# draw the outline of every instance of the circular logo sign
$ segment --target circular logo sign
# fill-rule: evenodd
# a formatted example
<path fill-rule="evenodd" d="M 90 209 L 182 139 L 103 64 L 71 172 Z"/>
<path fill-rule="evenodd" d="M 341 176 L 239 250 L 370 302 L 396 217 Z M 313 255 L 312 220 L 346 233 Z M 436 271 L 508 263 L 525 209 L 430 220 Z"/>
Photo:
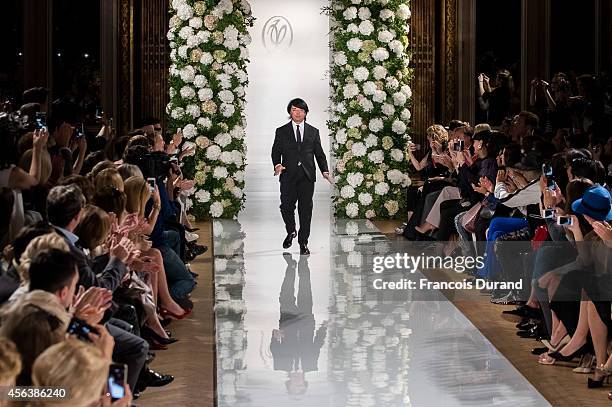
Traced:
<path fill-rule="evenodd" d="M 262 32 L 262 40 L 265 48 L 271 50 L 277 50 L 289 48 L 293 42 L 293 29 L 289 21 L 284 16 L 273 16 L 265 22 Z"/>

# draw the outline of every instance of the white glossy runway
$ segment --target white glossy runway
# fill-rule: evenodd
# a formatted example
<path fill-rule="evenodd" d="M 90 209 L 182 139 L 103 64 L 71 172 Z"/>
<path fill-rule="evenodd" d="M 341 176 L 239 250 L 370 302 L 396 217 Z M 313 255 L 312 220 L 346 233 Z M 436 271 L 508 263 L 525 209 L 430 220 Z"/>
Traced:
<path fill-rule="evenodd" d="M 386 250 L 386 239 L 367 221 L 334 221 L 330 215 L 329 189 L 321 182 L 316 193 L 310 242 L 311 256 L 300 258 L 296 241 L 290 250 L 291 256 L 283 255 L 282 243 L 285 233 L 279 209 L 278 181 L 270 175 L 272 166 L 263 163 L 249 167 L 247 204 L 238 221 L 214 221 L 214 249 L 217 292 L 217 389 L 219 406 L 515 406 L 543 406 L 549 404 L 450 302 L 444 301 L 418 301 L 400 302 L 381 297 L 366 296 L 365 271 L 360 267 L 362 254 Z"/>

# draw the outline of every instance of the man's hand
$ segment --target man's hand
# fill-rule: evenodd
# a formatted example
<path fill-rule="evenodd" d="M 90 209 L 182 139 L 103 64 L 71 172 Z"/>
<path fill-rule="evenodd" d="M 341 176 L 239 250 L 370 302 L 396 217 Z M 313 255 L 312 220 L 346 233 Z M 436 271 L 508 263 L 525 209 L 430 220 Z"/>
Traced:
<path fill-rule="evenodd" d="M 41 151 L 47 144 L 48 139 L 49 135 L 47 130 L 43 128 L 44 129 L 38 129 L 34 131 L 33 136 L 33 147 L 39 151 Z"/>
<path fill-rule="evenodd" d="M 329 172 L 323 172 L 322 174 L 325 179 L 331 184 L 333 184 L 333 180 Z"/>
<path fill-rule="evenodd" d="M 280 164 L 277 164 L 274 168 L 274 176 L 277 176 L 281 174 L 286 168 Z"/>

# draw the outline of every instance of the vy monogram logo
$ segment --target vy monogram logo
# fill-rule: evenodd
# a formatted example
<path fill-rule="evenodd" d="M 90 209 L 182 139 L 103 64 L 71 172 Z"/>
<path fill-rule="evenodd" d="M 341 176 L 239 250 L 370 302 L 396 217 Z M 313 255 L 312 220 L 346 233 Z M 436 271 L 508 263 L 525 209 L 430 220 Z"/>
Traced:
<path fill-rule="evenodd" d="M 264 25 L 262 32 L 262 40 L 265 48 L 269 50 L 282 50 L 291 47 L 293 40 L 293 29 L 288 19 L 282 16 L 274 16 L 269 18 Z"/>

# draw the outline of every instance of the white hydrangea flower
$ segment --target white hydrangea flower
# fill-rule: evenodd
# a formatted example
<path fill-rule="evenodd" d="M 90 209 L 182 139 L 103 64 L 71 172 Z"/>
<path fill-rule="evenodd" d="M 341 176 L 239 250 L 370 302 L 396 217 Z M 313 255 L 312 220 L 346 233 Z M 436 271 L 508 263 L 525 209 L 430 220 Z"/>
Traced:
<path fill-rule="evenodd" d="M 228 118 L 233 116 L 235 112 L 235 108 L 233 104 L 226 103 L 222 103 L 220 109 L 221 113 L 223 116 Z"/>
<path fill-rule="evenodd" d="M 397 92 L 393 94 L 393 101 L 396 106 L 402 106 L 406 104 L 407 98 L 405 94 L 401 92 Z"/>
<path fill-rule="evenodd" d="M 201 43 L 200 39 L 201 38 L 196 35 L 194 35 L 187 38 L 187 40 L 186 45 L 190 48 L 191 48 L 195 47 Z"/>
<path fill-rule="evenodd" d="M 365 67 L 357 67 L 353 72 L 353 76 L 358 82 L 362 82 L 366 80 L 369 76 L 369 72 L 367 68 Z"/>
<path fill-rule="evenodd" d="M 188 114 L 194 118 L 196 119 L 200 117 L 201 113 L 200 107 L 198 105 L 194 104 L 191 104 L 187 106 L 185 110 L 187 114 Z"/>
<path fill-rule="evenodd" d="M 207 78 L 203 75 L 196 75 L 194 79 L 194 84 L 197 88 L 201 88 L 205 87 L 208 83 L 208 82 Z"/>
<path fill-rule="evenodd" d="M 227 164 L 231 164 L 233 161 L 231 152 L 227 151 L 223 151 L 218 159 L 222 162 L 227 165 Z"/>
<path fill-rule="evenodd" d="M 371 204 L 373 200 L 372 195 L 369 193 L 360 193 L 358 197 L 359 202 L 364 206 L 367 206 Z"/>
<path fill-rule="evenodd" d="M 182 130 L 183 137 L 186 139 L 192 139 L 196 137 L 198 133 L 197 134 L 197 129 L 195 125 L 191 124 L 187 124 Z"/>
<path fill-rule="evenodd" d="M 372 162 L 376 164 L 381 164 L 384 160 L 384 152 L 381 150 L 377 150 L 370 152 L 368 155 L 368 159 Z"/>
<path fill-rule="evenodd" d="M 376 80 L 380 80 L 386 78 L 387 74 L 387 69 L 382 66 L 383 65 L 378 65 L 380 66 L 376 66 L 373 70 L 373 75 Z"/>
<path fill-rule="evenodd" d="M 399 86 L 399 81 L 396 77 L 392 76 L 389 76 L 386 80 L 386 86 L 392 89 L 397 89 Z"/>
<path fill-rule="evenodd" d="M 376 133 L 382 130 L 384 126 L 383 120 L 380 118 L 373 118 L 369 123 L 368 128 L 374 133 Z"/>
<path fill-rule="evenodd" d="M 334 63 L 338 66 L 342 66 L 346 65 L 348 61 L 345 53 L 341 51 L 340 52 L 336 52 L 333 56 Z"/>
<path fill-rule="evenodd" d="M 370 81 L 368 81 L 363 84 L 363 90 L 364 94 L 370 96 L 374 94 L 377 89 L 377 87 L 375 83 Z"/>
<path fill-rule="evenodd" d="M 180 76 L 183 81 L 187 83 L 191 83 L 194 79 L 196 74 L 195 69 L 193 66 L 187 65 L 189 66 L 184 67 L 180 72 Z"/>
<path fill-rule="evenodd" d="M 361 7 L 359 10 L 358 15 L 361 20 L 369 20 L 371 17 L 371 11 L 366 7 Z"/>
<path fill-rule="evenodd" d="M 239 41 L 236 39 L 231 39 L 233 40 L 227 39 L 223 42 L 223 44 L 227 49 L 232 50 L 238 49 L 240 45 Z"/>
<path fill-rule="evenodd" d="M 408 99 L 410 99 L 412 96 L 412 91 L 410 86 L 408 85 L 403 85 L 401 88 L 401 92 L 405 94 Z"/>
<path fill-rule="evenodd" d="M 372 98 L 374 102 L 379 103 L 383 103 L 386 99 L 387 96 L 385 91 L 380 90 L 376 90 Z"/>
<path fill-rule="evenodd" d="M 353 187 L 349 185 L 345 185 L 347 186 L 342 187 L 340 191 L 340 194 L 342 198 L 347 199 L 353 198 L 355 196 L 355 192 Z"/>
<path fill-rule="evenodd" d="M 347 216 L 351 218 L 355 218 L 358 214 L 359 212 L 359 208 L 357 203 L 352 202 L 346 205 L 346 212 Z"/>
<path fill-rule="evenodd" d="M 188 26 L 184 26 L 179 30 L 178 35 L 180 38 L 185 39 L 185 40 L 194 35 L 194 33 L 193 28 L 192 28 Z"/>
<path fill-rule="evenodd" d="M 242 189 L 236 186 L 234 186 L 231 190 L 232 194 L 237 198 L 240 199 L 242 198 L 244 194 Z"/>
<path fill-rule="evenodd" d="M 351 51 L 355 52 L 359 52 L 363 44 L 362 40 L 358 38 L 354 37 L 356 38 L 351 38 L 347 43 L 347 48 Z"/>
<path fill-rule="evenodd" d="M 195 29 L 199 29 L 202 27 L 203 23 L 202 19 L 199 17 L 194 17 L 189 20 L 189 26 Z"/>
<path fill-rule="evenodd" d="M 395 114 L 395 107 L 392 105 L 388 103 L 384 103 L 382 107 L 382 112 L 387 116 L 391 116 Z"/>
<path fill-rule="evenodd" d="M 366 211 L 365 216 L 367 219 L 371 219 L 377 216 L 375 211 L 370 209 Z"/>
<path fill-rule="evenodd" d="M 217 179 L 224 179 L 228 177 L 228 171 L 226 167 L 218 166 L 219 167 L 215 167 L 213 171 L 213 177 Z"/>
<path fill-rule="evenodd" d="M 337 143 L 340 144 L 345 144 L 347 140 L 347 136 L 346 131 L 345 129 L 341 129 L 336 133 L 336 137 L 335 138 Z"/>
<path fill-rule="evenodd" d="M 210 207 L 210 212 L 212 217 L 217 218 L 218 218 L 223 214 L 224 208 L 221 202 L 213 202 Z"/>
<path fill-rule="evenodd" d="M 351 150 L 352 154 L 356 157 L 361 157 L 367 154 L 367 149 L 365 145 L 361 142 L 357 142 L 352 145 Z"/>
<path fill-rule="evenodd" d="M 344 86 L 343 91 L 343 95 L 345 99 L 351 99 L 358 95 L 359 93 L 359 88 L 357 84 L 349 83 Z"/>
<path fill-rule="evenodd" d="M 383 149 L 388 150 L 393 147 L 394 143 L 393 144 L 393 139 L 389 136 L 384 136 L 382 139 L 382 143 Z"/>
<path fill-rule="evenodd" d="M 379 62 L 386 61 L 389 57 L 389 52 L 384 48 L 380 47 L 372 51 L 372 57 L 375 61 Z"/>
<path fill-rule="evenodd" d="M 397 17 L 402 20 L 407 20 L 411 18 L 411 11 L 408 5 L 406 4 L 400 4 L 397 11 Z"/>
<path fill-rule="evenodd" d="M 375 193 L 378 195 L 384 196 L 385 195 L 389 192 L 389 185 L 385 182 L 380 182 L 375 185 Z"/>
<path fill-rule="evenodd" d="M 217 79 L 219 82 L 220 86 L 224 89 L 229 89 L 231 86 L 231 79 L 230 75 L 223 73 L 217 75 Z"/>
<path fill-rule="evenodd" d="M 351 23 L 346 27 L 346 31 L 350 33 L 356 34 L 359 33 L 359 28 L 356 24 L 352 23 Z"/>
<path fill-rule="evenodd" d="M 244 177 L 245 175 L 244 171 L 236 171 L 233 176 L 236 181 L 238 182 L 242 182 L 244 181 Z"/>
<path fill-rule="evenodd" d="M 403 54 L 404 50 L 404 47 L 400 40 L 394 40 L 389 43 L 389 49 L 391 49 L 396 55 L 400 55 Z"/>
<path fill-rule="evenodd" d="M 221 133 L 217 135 L 216 135 L 214 139 L 214 142 L 223 148 L 230 144 L 232 140 L 232 137 L 227 133 Z"/>
<path fill-rule="evenodd" d="M 211 53 L 207 52 L 204 52 L 201 57 L 200 59 L 200 63 L 204 65 L 211 65 L 214 60 L 214 59 Z"/>
<path fill-rule="evenodd" d="M 391 158 L 396 161 L 400 162 L 403 161 L 404 157 L 404 154 L 401 150 L 397 149 L 392 149 L 390 152 Z"/>
<path fill-rule="evenodd" d="M 235 100 L 234 95 L 231 91 L 227 90 L 223 90 L 219 92 L 218 96 L 221 101 L 225 103 L 231 103 Z"/>
<path fill-rule="evenodd" d="M 180 94 L 183 99 L 190 99 L 194 97 L 195 97 L 196 93 L 194 89 L 192 87 L 188 86 L 183 86 L 180 90 Z"/>
<path fill-rule="evenodd" d="M 234 150 L 231 152 L 232 156 L 232 162 L 238 166 L 242 166 L 244 163 L 244 154 L 237 150 Z"/>
<path fill-rule="evenodd" d="M 190 20 L 193 16 L 194 13 L 193 8 L 186 3 L 182 3 L 178 8 L 177 10 L 177 14 L 176 14 L 181 20 L 185 21 Z"/>
<path fill-rule="evenodd" d="M 390 31 L 386 30 L 383 30 L 378 33 L 378 40 L 383 43 L 388 43 L 393 40 L 394 36 Z"/>
<path fill-rule="evenodd" d="M 358 14 L 358 11 L 356 7 L 348 7 L 343 13 L 343 15 L 344 19 L 350 21 L 356 19 Z"/>
<path fill-rule="evenodd" d="M 362 118 L 358 115 L 352 115 L 347 119 L 346 126 L 349 128 L 355 128 L 361 126 L 362 122 Z"/>
<path fill-rule="evenodd" d="M 356 172 L 358 173 L 348 173 L 346 178 L 349 185 L 355 188 L 361 185 L 364 180 L 364 176 L 362 173 Z"/>
<path fill-rule="evenodd" d="M 208 88 L 203 88 L 198 91 L 198 96 L 199 100 L 203 102 L 206 101 L 211 100 L 213 97 L 213 93 L 212 89 Z"/>
<path fill-rule="evenodd" d="M 189 48 L 189 47 L 185 45 L 178 47 L 178 51 L 179 57 L 183 58 L 187 58 L 187 52 Z"/>
<path fill-rule="evenodd" d="M 378 143 L 378 138 L 373 134 L 369 134 L 367 138 L 365 140 L 365 144 L 368 148 L 376 146 Z"/>
<path fill-rule="evenodd" d="M 359 104 L 363 109 L 365 112 L 369 112 L 373 110 L 374 106 L 374 105 L 370 100 L 366 98 L 362 98 L 359 102 Z"/>
<path fill-rule="evenodd" d="M 204 190 L 199 190 L 194 195 L 197 201 L 201 203 L 205 203 L 210 201 L 211 195 L 208 191 Z"/>
<path fill-rule="evenodd" d="M 386 9 L 382 9 L 379 15 L 380 19 L 384 21 L 392 19 L 396 16 L 395 15 L 392 10 Z"/>
<path fill-rule="evenodd" d="M 404 181 L 405 175 L 400 171 L 396 169 L 392 169 L 387 172 L 387 178 L 390 182 L 392 184 L 396 185 L 400 184 Z"/>
<path fill-rule="evenodd" d="M 218 160 L 221 154 L 221 149 L 218 145 L 211 144 L 206 150 L 206 155 L 207 159 L 212 160 L 210 161 Z"/>
<path fill-rule="evenodd" d="M 400 114 L 401 119 L 406 122 L 409 122 L 411 118 L 411 111 L 407 109 L 403 109 Z"/>
<path fill-rule="evenodd" d="M 359 31 L 362 35 L 367 36 L 369 36 L 375 30 L 374 26 L 371 21 L 367 20 L 363 20 L 359 25 Z"/>
<path fill-rule="evenodd" d="M 395 120 L 392 124 L 392 131 L 397 134 L 403 134 L 406 132 L 407 128 L 406 124 L 399 120 Z"/>
<path fill-rule="evenodd" d="M 178 119 L 182 118 L 185 113 L 184 109 L 180 107 L 177 107 L 171 111 L 171 117 L 175 119 Z"/>

